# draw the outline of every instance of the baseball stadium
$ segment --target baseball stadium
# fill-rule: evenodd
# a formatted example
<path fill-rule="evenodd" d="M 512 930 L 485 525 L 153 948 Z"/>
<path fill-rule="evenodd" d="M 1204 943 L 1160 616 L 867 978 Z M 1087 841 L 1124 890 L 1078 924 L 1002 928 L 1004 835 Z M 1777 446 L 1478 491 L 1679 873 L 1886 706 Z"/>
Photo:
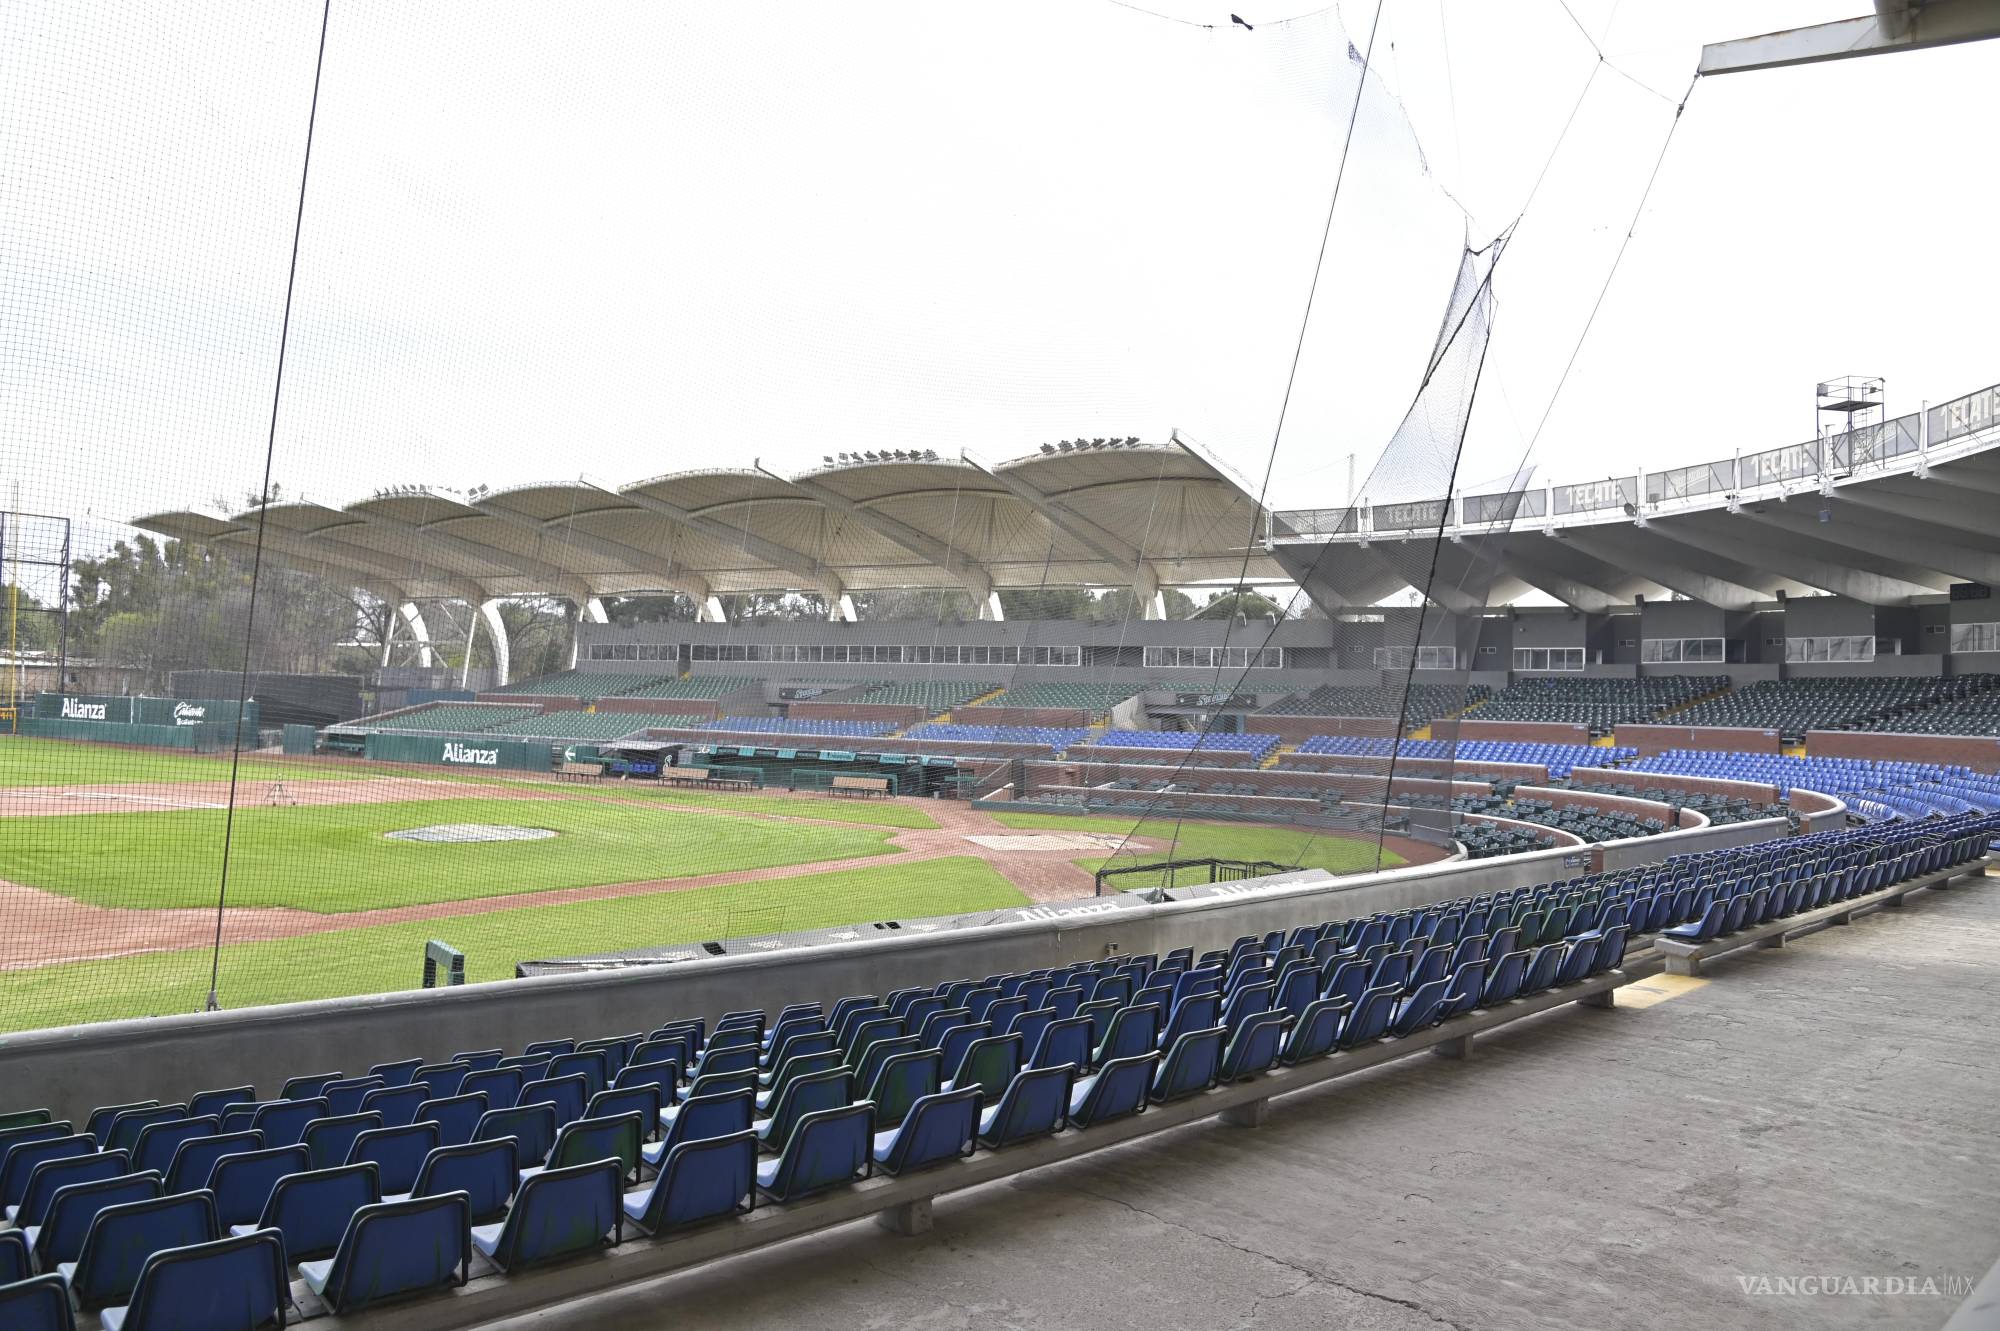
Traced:
<path fill-rule="evenodd" d="M 1533 14 L 1351 2 L 1304 15 L 1102 3 L 843 13 L 429 12 L 290 1 L 265 12 L 121 17 L 44 5 L 3 20 L 0 421 L 0 1331 L 708 1325 L 1127 1327 L 1985 1327 L 2000 1319 L 2000 1135 L 1980 1110 L 2000 1087 L 2000 609 L 2000 361 L 1947 285 L 2000 197 L 1945 198 L 1902 278 L 1833 257 L 1883 245 L 1860 208 L 1785 214 L 1796 184 L 1934 198 L 2000 54 L 1993 0 L 1698 5 L 1672 15 L 1566 0 Z M 1816 375 L 1844 355 L 1894 373 Z"/>

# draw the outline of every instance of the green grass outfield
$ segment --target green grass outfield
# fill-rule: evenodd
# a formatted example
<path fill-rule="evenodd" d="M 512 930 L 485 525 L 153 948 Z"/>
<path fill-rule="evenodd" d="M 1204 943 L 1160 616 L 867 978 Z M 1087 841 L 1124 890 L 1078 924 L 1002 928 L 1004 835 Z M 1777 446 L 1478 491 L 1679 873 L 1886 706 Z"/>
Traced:
<path fill-rule="evenodd" d="M 1321 868 L 1338 875 L 1399 866 L 1405 861 L 1393 852 L 1383 849 L 1378 866 L 1376 843 L 1309 828 L 1185 821 L 1179 824 L 1179 837 L 1174 841 L 1176 825 L 1171 816 L 1101 815 L 1082 816 L 994 811 L 996 820 L 1011 828 L 1103 833 L 1118 836 L 1134 835 L 1157 844 L 1173 841 L 1171 856 L 1165 850 L 1081 858 L 1073 862 L 1091 872 L 1103 867 L 1126 867 L 1172 859 L 1212 858 L 1269 861 L 1290 867 Z M 1155 885 L 1155 880 L 1136 873 L 1119 881 L 1120 888 L 1140 888 Z"/>
<path fill-rule="evenodd" d="M 809 825 L 630 805 L 595 799 L 505 800 L 469 798 L 313 807 L 245 805 L 236 810 L 227 902 L 233 907 L 282 906 L 327 913 L 790 865 L 890 853 L 888 828 Z M 0 836 L 0 877 L 101 906 L 147 909 L 212 906 L 216 900 L 225 810 L 74 815 L 15 821 L 14 834 Z M 446 823 L 482 823 L 550 828 L 560 835 L 538 841 L 435 844 L 386 840 L 384 832 Z"/>
<path fill-rule="evenodd" d="M 7 735 L 0 737 L 0 787 L 22 787 L 161 782 L 179 783 L 228 780 L 231 758 L 160 749 L 122 747 L 86 742 Z M 378 771 L 347 769 L 336 763 L 276 763 L 246 758 L 241 765 L 239 780 L 262 782 L 309 779 L 349 779 L 382 774 Z"/>
<path fill-rule="evenodd" d="M 1027 899 L 981 859 L 966 856 L 733 885 L 438 918 L 413 923 L 355 928 L 284 940 L 225 945 L 221 952 L 220 994 L 225 1008 L 417 988 L 425 942 L 437 937 L 466 952 L 469 981 L 511 979 L 516 961 L 684 943 L 737 935 L 798 930 L 889 918 L 912 918 L 1024 905 Z M 212 950 L 198 948 L 0 973 L 0 1029 L 11 1030 L 199 1010 L 207 992 Z"/>

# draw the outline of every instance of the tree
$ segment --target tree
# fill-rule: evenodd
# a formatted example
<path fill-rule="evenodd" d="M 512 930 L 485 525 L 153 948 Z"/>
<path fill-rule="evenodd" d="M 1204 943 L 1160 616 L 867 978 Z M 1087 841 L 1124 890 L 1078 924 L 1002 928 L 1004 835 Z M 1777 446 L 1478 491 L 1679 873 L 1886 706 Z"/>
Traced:
<path fill-rule="evenodd" d="M 1214 592 L 1200 609 L 1187 617 L 1197 619 L 1228 619 L 1240 614 L 1247 620 L 1281 621 L 1287 617 L 1287 608 L 1265 594 L 1249 586 L 1240 586 L 1231 590 Z"/>
<path fill-rule="evenodd" d="M 54 652 L 58 648 L 60 635 L 54 611 L 24 589 L 17 590 L 13 584 L 0 581 L 0 650 L 11 650 L 21 654 Z"/>

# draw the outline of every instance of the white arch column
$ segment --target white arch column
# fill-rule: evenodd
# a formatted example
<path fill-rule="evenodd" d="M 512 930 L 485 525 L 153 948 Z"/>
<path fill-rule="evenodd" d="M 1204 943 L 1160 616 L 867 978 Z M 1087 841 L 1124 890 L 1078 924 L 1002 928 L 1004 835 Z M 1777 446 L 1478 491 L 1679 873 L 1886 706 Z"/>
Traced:
<path fill-rule="evenodd" d="M 414 601 L 405 600 L 401 602 L 395 614 L 390 617 L 389 632 L 385 637 L 382 665 L 387 666 L 391 663 L 391 654 L 395 637 L 395 623 L 399 617 L 408 625 L 412 639 L 419 644 L 419 665 L 427 669 L 435 665 L 429 632 L 421 610 Z"/>
<path fill-rule="evenodd" d="M 496 599 L 486 599 L 479 606 L 480 618 L 484 621 L 491 636 L 496 669 L 495 687 L 502 686 L 508 683 L 510 678 L 510 644 L 506 628 L 499 611 L 500 601 Z"/>
<path fill-rule="evenodd" d="M 1133 588 L 1134 601 L 1140 606 L 1142 620 L 1165 620 L 1166 613 L 1163 589 L 1159 583 L 1157 571 L 1149 561 L 1141 560 L 1136 564 Z"/>

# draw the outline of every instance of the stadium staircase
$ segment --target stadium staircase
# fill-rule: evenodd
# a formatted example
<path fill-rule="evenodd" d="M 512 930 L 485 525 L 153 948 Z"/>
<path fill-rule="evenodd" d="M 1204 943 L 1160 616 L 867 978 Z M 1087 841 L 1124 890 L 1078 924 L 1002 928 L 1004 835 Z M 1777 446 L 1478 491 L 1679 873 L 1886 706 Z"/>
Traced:
<path fill-rule="evenodd" d="M 1296 751 L 1296 744 L 1282 743 L 1257 764 L 1260 769 L 1270 769 L 1275 768 L 1283 757 Z"/>

